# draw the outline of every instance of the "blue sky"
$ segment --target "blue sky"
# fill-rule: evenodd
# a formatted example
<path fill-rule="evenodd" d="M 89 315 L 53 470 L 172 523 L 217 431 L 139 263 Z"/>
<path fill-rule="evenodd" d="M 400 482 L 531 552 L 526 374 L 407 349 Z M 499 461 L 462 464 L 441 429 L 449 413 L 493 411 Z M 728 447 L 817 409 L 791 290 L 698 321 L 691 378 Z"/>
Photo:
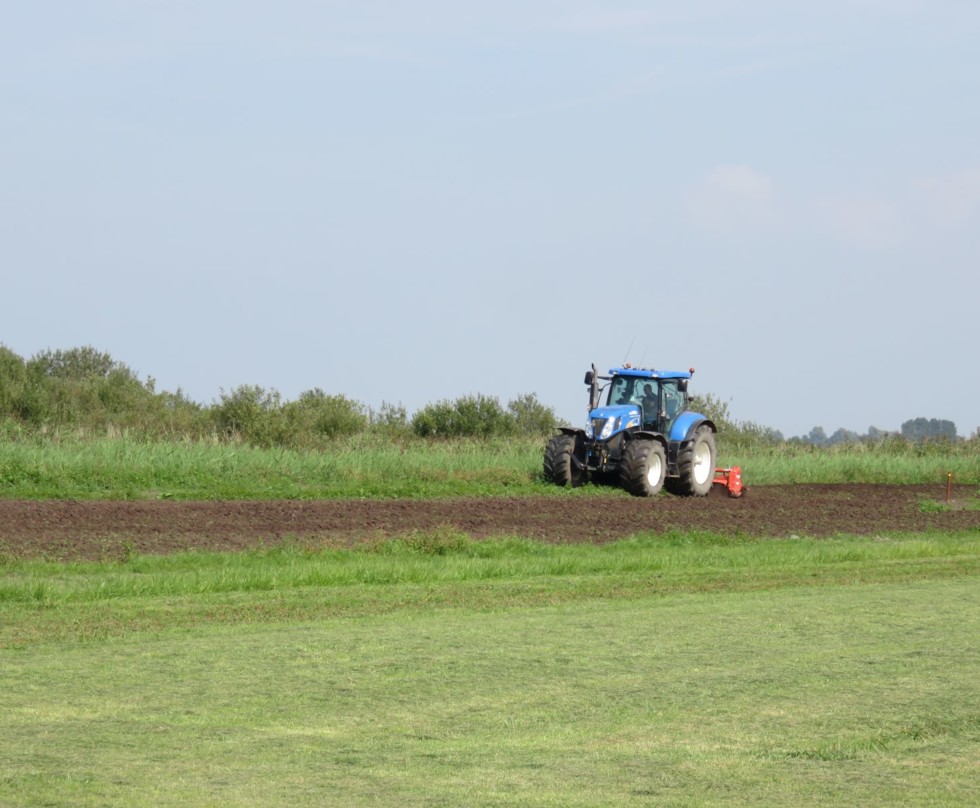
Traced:
<path fill-rule="evenodd" d="M 919 416 L 951 419 L 965 436 L 980 427 L 980 323 L 980 5 L 969 1 L 688 2 L 348 2 L 163 0 L 36 2 L 5 8 L 0 43 L 0 342 L 26 358 L 41 350 L 92 345 L 166 388 L 206 403 L 242 383 L 275 388 L 288 400 L 315 386 L 374 406 L 400 402 L 410 413 L 433 401 L 481 393 L 507 400 L 531 391 L 567 420 L 582 421 L 586 401 L 582 376 L 591 363 L 697 369 L 693 389 L 729 402 L 730 414 L 798 436 L 813 428 L 892 429 Z"/>

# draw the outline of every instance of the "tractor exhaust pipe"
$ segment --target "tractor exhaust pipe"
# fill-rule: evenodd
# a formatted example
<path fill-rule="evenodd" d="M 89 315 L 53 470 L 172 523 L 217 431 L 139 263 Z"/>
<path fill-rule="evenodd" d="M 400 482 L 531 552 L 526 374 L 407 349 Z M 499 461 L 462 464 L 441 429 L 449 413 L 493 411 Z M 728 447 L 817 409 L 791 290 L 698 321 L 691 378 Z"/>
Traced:
<path fill-rule="evenodd" d="M 594 362 L 591 366 L 591 371 L 588 371 L 585 376 L 585 384 L 589 386 L 589 413 L 598 406 L 599 400 L 599 376 Z"/>

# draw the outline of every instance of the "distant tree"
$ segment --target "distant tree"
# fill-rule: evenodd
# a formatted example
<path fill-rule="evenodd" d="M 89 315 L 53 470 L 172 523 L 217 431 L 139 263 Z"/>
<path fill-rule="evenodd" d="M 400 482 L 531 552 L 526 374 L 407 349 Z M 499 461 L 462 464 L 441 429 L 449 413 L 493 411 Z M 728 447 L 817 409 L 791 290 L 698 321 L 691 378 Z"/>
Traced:
<path fill-rule="evenodd" d="M 913 419 L 904 422 L 901 427 L 901 434 L 906 438 L 910 440 L 924 440 L 928 435 L 928 419 L 922 417 Z"/>
<path fill-rule="evenodd" d="M 814 426 L 807 435 L 803 436 L 803 441 L 818 446 L 826 444 L 828 439 L 824 429 L 822 426 Z"/>
<path fill-rule="evenodd" d="M 834 445 L 857 442 L 860 440 L 860 436 L 856 433 L 839 427 L 826 441 L 826 445 Z"/>
<path fill-rule="evenodd" d="M 911 419 L 903 423 L 901 427 L 902 436 L 911 441 L 919 441 L 941 439 L 955 441 L 957 437 L 955 422 L 941 419 L 928 419 L 921 417 L 915 419 Z"/>

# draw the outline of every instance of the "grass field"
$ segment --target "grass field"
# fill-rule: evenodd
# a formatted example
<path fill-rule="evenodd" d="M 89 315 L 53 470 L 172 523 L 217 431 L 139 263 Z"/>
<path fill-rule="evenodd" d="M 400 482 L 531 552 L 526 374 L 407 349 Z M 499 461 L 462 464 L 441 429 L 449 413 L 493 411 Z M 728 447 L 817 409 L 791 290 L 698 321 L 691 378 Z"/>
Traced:
<path fill-rule="evenodd" d="M 789 540 L 679 532 L 643 535 L 604 546 L 552 546 L 509 536 L 481 543 L 447 529 L 343 550 L 286 545 L 233 554 L 199 552 L 84 564 L 0 559 L 0 806 L 395 805 L 399 806 L 866 805 L 972 806 L 980 803 L 980 534 L 970 533 Z M 226 499 L 568 495 L 540 481 L 540 441 L 385 441 L 363 436 L 314 454 L 224 444 L 144 443 L 127 439 L 17 440 L 0 444 L 0 497 L 35 499 Z M 726 456 L 723 443 L 720 464 L 740 463 L 749 484 L 797 482 L 936 483 L 952 473 L 957 483 L 980 484 L 980 454 L 973 443 L 880 449 L 857 446 L 830 451 L 783 445 Z M 610 489 L 591 487 L 575 495 L 610 496 Z"/>
<path fill-rule="evenodd" d="M 365 497 L 427 498 L 452 496 L 559 493 L 540 479 L 544 440 L 437 441 L 412 439 L 389 442 L 374 435 L 360 435 L 338 443 L 328 452 L 302 452 L 217 443 L 145 443 L 124 438 L 76 440 L 26 440 L 0 442 L 0 496 L 33 499 L 133 499 L 154 498 L 199 499 L 300 499 Z M 727 450 L 721 437 L 718 465 L 741 465 L 747 485 L 820 482 L 935 483 L 951 472 L 956 482 L 980 485 L 980 449 L 974 440 L 953 444 L 893 444 L 874 447 L 855 445 L 824 449 L 786 444 Z M 588 490 L 601 496 L 610 492 L 592 487 Z"/>
<path fill-rule="evenodd" d="M 847 805 L 971 806 L 980 803 L 980 645 L 980 537 L 977 533 L 782 541 L 681 534 L 640 536 L 604 547 L 554 547 L 518 540 L 441 542 L 438 555 L 424 541 L 392 541 L 380 547 L 313 552 L 291 547 L 233 555 L 199 553 L 97 564 L 5 561 L 0 594 L 0 805 L 396 805 L 400 806 Z"/>

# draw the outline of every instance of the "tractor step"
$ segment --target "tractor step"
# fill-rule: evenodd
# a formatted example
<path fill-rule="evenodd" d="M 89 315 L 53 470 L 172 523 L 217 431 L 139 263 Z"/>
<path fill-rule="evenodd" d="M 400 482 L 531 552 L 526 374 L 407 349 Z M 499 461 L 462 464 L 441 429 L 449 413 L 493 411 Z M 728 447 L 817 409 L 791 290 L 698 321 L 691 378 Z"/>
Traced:
<path fill-rule="evenodd" d="M 740 497 L 747 487 L 742 484 L 741 466 L 733 466 L 726 468 L 716 468 L 713 483 L 725 486 L 730 497 Z"/>

